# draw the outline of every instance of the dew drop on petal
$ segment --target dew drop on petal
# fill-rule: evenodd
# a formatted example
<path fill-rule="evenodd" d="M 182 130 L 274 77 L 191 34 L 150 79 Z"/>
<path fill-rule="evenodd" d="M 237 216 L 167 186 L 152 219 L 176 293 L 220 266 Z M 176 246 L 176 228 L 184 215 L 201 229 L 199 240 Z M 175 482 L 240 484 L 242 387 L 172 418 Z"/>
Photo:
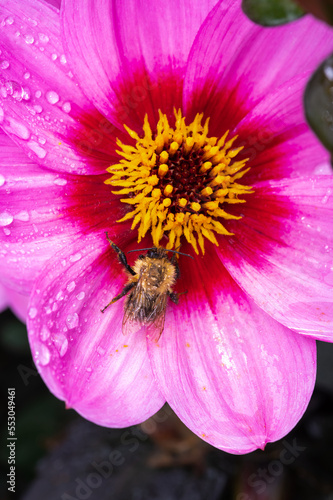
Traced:
<path fill-rule="evenodd" d="M 43 110 L 42 106 L 38 105 L 34 105 L 33 107 L 36 112 L 37 114 L 38 112 L 38 114 L 42 112 Z"/>
<path fill-rule="evenodd" d="M 75 281 L 72 281 L 66 285 L 68 286 L 66 287 L 68 292 L 72 292 L 75 289 L 76 285 Z"/>
<path fill-rule="evenodd" d="M 81 301 L 82 300 L 83 300 L 85 296 L 85 292 L 83 291 L 80 292 L 80 293 L 76 295 L 76 298 Z"/>
<path fill-rule="evenodd" d="M 11 233 L 10 228 L 9 230 L 6 226 L 5 228 L 4 226 L 3 231 L 6 236 L 9 236 Z"/>
<path fill-rule="evenodd" d="M 0 226 L 6 226 L 10 225 L 13 221 L 13 216 L 7 212 L 4 212 L 0 213 Z"/>
<path fill-rule="evenodd" d="M 327 189 L 327 191 L 325 195 L 322 199 L 322 201 L 321 199 L 322 204 L 326 204 L 330 197 L 332 193 L 332 190 L 331 189 Z"/>
<path fill-rule="evenodd" d="M 50 91 L 46 92 L 46 98 L 49 103 L 53 105 L 56 104 L 59 100 L 60 99 L 58 94 L 54 91 Z"/>
<path fill-rule="evenodd" d="M 99 355 L 102 356 L 104 355 L 106 351 L 102 346 L 98 346 L 96 350 Z"/>
<path fill-rule="evenodd" d="M 42 329 L 40 333 L 40 337 L 42 341 L 46 341 L 50 336 L 50 331 L 47 327 L 46 325 L 43 325 Z"/>
<path fill-rule="evenodd" d="M 10 16 L 5 19 L 5 23 L 8 25 L 12 25 L 14 22 L 14 21 L 13 17 Z"/>
<path fill-rule="evenodd" d="M 0 187 L 4 185 L 5 183 L 5 178 L 4 176 L 0 174 Z"/>
<path fill-rule="evenodd" d="M 35 307 L 31 307 L 28 311 L 28 316 L 32 319 L 34 319 L 37 315 L 38 312 L 36 308 Z"/>
<path fill-rule="evenodd" d="M 25 72 L 23 76 L 24 78 L 25 79 L 29 79 L 31 75 L 29 74 L 31 73 L 27 72 L 26 73 Z"/>
<path fill-rule="evenodd" d="M 27 145 L 40 159 L 46 158 L 45 157 L 47 153 L 46 150 L 41 147 L 37 142 L 33 141 L 29 141 Z"/>
<path fill-rule="evenodd" d="M 36 357 L 37 363 L 38 363 L 43 366 L 45 366 L 50 362 L 50 358 L 51 358 L 50 352 L 47 346 L 41 343 L 39 343 L 36 347 Z"/>
<path fill-rule="evenodd" d="M 67 180 L 62 178 L 57 178 L 53 181 L 54 183 L 55 184 L 61 186 L 63 186 L 67 184 Z"/>
<path fill-rule="evenodd" d="M 40 33 L 39 34 L 39 40 L 43 43 L 47 43 L 49 42 L 49 38 L 46 34 Z"/>
<path fill-rule="evenodd" d="M 51 58 L 54 62 L 57 58 L 57 54 L 53 53 L 51 56 Z"/>
<path fill-rule="evenodd" d="M 10 125 L 8 129 L 8 131 L 14 133 L 16 136 L 25 140 L 29 139 L 30 135 L 30 133 L 26 126 L 22 123 L 12 118 L 9 118 L 9 121 Z"/>
<path fill-rule="evenodd" d="M 66 64 L 67 62 L 65 55 L 64 54 L 60 56 L 60 63 L 62 64 Z"/>
<path fill-rule="evenodd" d="M 35 96 L 36 98 L 40 98 L 42 94 L 43 93 L 39 90 L 35 92 Z"/>
<path fill-rule="evenodd" d="M 69 102 L 65 102 L 62 106 L 62 109 L 65 113 L 69 113 L 71 110 L 71 104 Z"/>
<path fill-rule="evenodd" d="M 53 340 L 56 347 L 61 357 L 63 357 L 67 351 L 68 347 L 68 340 L 66 336 L 64 334 L 60 333 L 55 335 L 54 334 Z"/>
<path fill-rule="evenodd" d="M 6 60 L 4 60 L 0 62 L 0 68 L 3 69 L 7 69 L 9 66 L 10 65 L 8 61 Z"/>
<path fill-rule="evenodd" d="M 66 319 L 66 324 L 67 324 L 69 329 L 72 329 L 78 326 L 79 322 L 79 318 L 77 313 L 72 313 L 74 314 L 69 314 Z"/>
<path fill-rule="evenodd" d="M 82 256 L 81 253 L 77 253 L 75 254 L 70 256 L 69 258 L 70 262 L 76 262 L 81 259 Z"/>
<path fill-rule="evenodd" d="M 33 36 L 29 34 L 30 35 L 26 35 L 25 38 L 25 42 L 28 44 L 33 44 L 34 42 L 34 38 Z"/>

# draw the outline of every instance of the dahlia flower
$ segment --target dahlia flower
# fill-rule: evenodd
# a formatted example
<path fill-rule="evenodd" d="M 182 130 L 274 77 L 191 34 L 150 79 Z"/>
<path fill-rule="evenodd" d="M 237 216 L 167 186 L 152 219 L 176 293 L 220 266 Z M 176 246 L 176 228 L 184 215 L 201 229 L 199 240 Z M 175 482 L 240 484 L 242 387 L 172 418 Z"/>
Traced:
<path fill-rule="evenodd" d="M 31 294 L 28 312 L 28 331 L 35 364 L 50 390 L 87 419 L 104 426 L 122 427 L 140 423 L 155 413 L 167 401 L 183 422 L 202 439 L 230 453 L 247 453 L 285 435 L 300 420 L 313 391 L 316 369 L 316 339 L 332 341 L 331 247 L 332 176 L 316 174 L 316 168 L 327 161 L 325 152 L 308 128 L 302 112 L 302 92 L 310 74 L 331 49 L 331 29 L 308 17 L 284 27 L 265 29 L 254 25 L 242 14 L 239 0 L 169 2 L 124 0 L 64 0 L 61 12 L 39 0 L 1 0 L 1 126 L 4 132 L 1 153 L 1 272 L 4 283 L 22 293 Z M 101 309 L 123 289 L 127 277 L 105 235 L 123 251 L 154 246 L 180 250 L 194 258 L 179 255 L 180 276 L 173 289 L 181 294 L 178 304 L 167 303 L 164 331 L 158 340 L 146 337 L 145 327 L 123 335 L 124 298 L 115 302 L 102 314 Z M 138 257 L 137 253 L 127 255 L 131 266 Z"/>

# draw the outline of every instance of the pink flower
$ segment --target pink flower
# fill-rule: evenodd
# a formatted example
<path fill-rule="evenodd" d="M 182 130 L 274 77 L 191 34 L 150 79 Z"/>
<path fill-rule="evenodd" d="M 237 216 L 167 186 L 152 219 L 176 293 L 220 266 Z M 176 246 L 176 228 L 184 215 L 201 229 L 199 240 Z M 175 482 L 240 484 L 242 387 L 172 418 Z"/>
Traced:
<path fill-rule="evenodd" d="M 299 421 L 312 395 L 316 370 L 316 339 L 332 341 L 332 293 L 331 254 L 332 176 L 315 175 L 315 167 L 326 162 L 326 154 L 307 127 L 301 105 L 303 89 L 311 72 L 331 50 L 331 30 L 309 17 L 281 28 L 263 29 L 250 23 L 241 12 L 238 1 L 160 2 L 64 0 L 60 29 L 59 11 L 37 0 L 1 0 L 1 124 L 6 135 L 1 136 L 1 277 L 10 287 L 31 296 L 27 322 L 32 351 L 38 370 L 52 392 L 86 418 L 103 426 L 121 427 L 143 422 L 167 401 L 191 431 L 215 446 L 233 453 L 246 453 L 284 436 Z M 100 309 L 122 290 L 127 278 L 105 236 L 105 231 L 123 251 L 152 246 L 152 241 L 175 247 L 179 238 L 182 250 L 195 258 L 179 257 L 181 276 L 174 289 L 182 294 L 178 305 L 168 302 L 164 330 L 158 342 L 147 339 L 143 331 L 122 335 L 123 299 L 116 302 L 101 315 Z M 177 137 L 185 160 L 177 158 Z M 210 117 L 207 139 L 202 125 Z M 129 201 L 133 215 L 126 220 Z M 182 113 L 175 124 L 174 109 Z M 187 158 L 197 162 L 191 171 Z M 138 254 L 129 254 L 131 264 Z M 172 129 L 168 136 L 166 119 Z"/>

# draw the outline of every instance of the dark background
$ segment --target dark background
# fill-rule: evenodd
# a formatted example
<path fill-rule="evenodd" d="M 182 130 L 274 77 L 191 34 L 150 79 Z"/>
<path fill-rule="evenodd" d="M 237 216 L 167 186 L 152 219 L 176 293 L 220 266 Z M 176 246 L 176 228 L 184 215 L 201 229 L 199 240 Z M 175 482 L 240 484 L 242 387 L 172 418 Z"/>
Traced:
<path fill-rule="evenodd" d="M 25 326 L 8 310 L 1 314 L 0 329 L 1 409 L 1 439 L 0 458 L 1 474 L 0 499 L 44 500 L 174 500 L 225 500 L 333 500 L 333 344 L 318 342 L 318 374 L 316 388 L 306 413 L 294 430 L 281 441 L 267 445 L 266 449 L 242 456 L 229 455 L 210 446 L 192 434 L 166 406 L 154 417 L 141 426 L 117 430 L 103 428 L 86 421 L 72 410 L 65 410 L 63 402 L 56 399 L 48 390 L 37 373 L 31 358 Z M 7 491 L 8 456 L 6 418 L 8 387 L 16 387 L 16 494 Z"/>

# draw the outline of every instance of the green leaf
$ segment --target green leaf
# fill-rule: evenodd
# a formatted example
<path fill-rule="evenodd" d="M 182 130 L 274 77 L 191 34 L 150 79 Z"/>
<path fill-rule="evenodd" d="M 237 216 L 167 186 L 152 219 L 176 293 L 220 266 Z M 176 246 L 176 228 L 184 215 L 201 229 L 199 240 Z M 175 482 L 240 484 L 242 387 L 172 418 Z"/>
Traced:
<path fill-rule="evenodd" d="M 333 153 L 333 54 L 322 63 L 312 76 L 307 85 L 304 98 L 305 110 L 306 117 L 311 127 L 325 147 Z"/>
<path fill-rule="evenodd" d="M 297 3 L 291 0 L 242 0 L 242 8 L 245 14 L 254 22 L 263 26 L 277 26 L 295 20 L 304 15 L 304 12 Z"/>

